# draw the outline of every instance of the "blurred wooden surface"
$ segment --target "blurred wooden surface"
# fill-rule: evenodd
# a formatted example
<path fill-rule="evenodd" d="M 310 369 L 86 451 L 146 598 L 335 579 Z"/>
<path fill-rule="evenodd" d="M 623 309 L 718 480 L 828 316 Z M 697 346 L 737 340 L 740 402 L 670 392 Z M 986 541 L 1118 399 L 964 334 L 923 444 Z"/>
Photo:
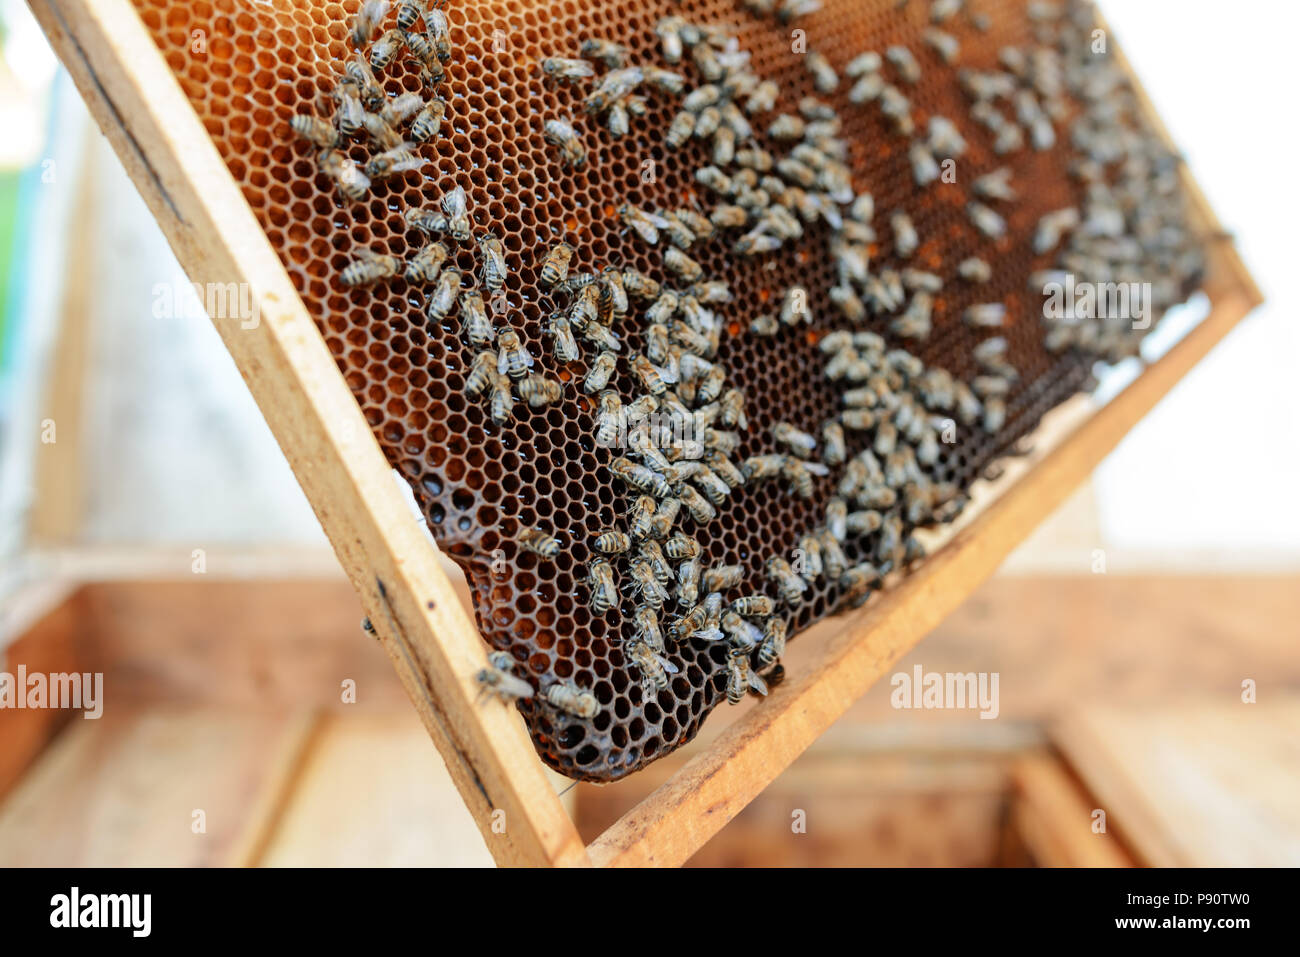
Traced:
<path fill-rule="evenodd" d="M 1300 866 L 1300 695 L 1265 694 L 1255 703 L 1193 700 L 1184 704 L 1085 708 L 1067 718 L 1053 734 L 1067 759 L 1087 783 L 1108 815 L 1108 826 L 1119 831 L 1145 864 L 1165 867 Z"/>
<path fill-rule="evenodd" d="M 1300 590 L 1294 578 L 1125 577 L 1099 576 L 993 579 L 893 670 L 999 673 L 999 717 L 982 721 L 974 711 L 899 711 L 891 707 L 885 679 L 691 860 L 696 864 L 764 865 L 801 863 L 971 865 L 1015 862 L 999 836 L 1017 828 L 1026 862 L 1105 863 L 1105 846 L 1087 830 L 1093 807 L 1106 809 L 1109 829 L 1145 861 L 1201 859 L 1227 840 L 1226 852 L 1284 854 L 1296 836 L 1286 800 L 1295 805 L 1296 706 L 1272 707 L 1284 695 L 1300 696 L 1300 661 L 1295 642 Z M 378 643 L 361 633 L 359 601 L 341 575 L 263 580 L 213 574 L 168 579 L 151 566 L 149 581 L 103 582 L 78 589 L 69 602 L 26 617 L 28 633 L 5 649 L 4 670 L 104 670 L 106 712 L 98 722 L 57 711 L 0 711 L 0 864 L 183 863 L 482 865 L 490 859 L 409 704 Z M 753 705 L 718 712 L 695 743 L 624 781 L 601 788 L 582 785 L 568 794 L 583 838 L 593 838 Z M 1026 765 L 1051 753 L 1045 727 L 1068 706 L 1085 706 L 1080 730 L 1058 739 L 1081 779 L 1071 779 L 1060 762 Z M 1257 680 L 1260 705 L 1240 704 L 1240 681 Z M 1190 698 L 1209 704 L 1162 712 L 1160 704 Z M 207 813 L 206 835 L 190 833 L 195 808 Z M 356 703 L 343 702 L 343 681 L 355 681 Z M 211 565 L 246 570 L 247 562 L 217 558 Z M 795 810 L 804 812 L 806 832 L 793 830 Z M 1131 828 L 1149 835 L 1146 844 L 1128 839 Z"/>

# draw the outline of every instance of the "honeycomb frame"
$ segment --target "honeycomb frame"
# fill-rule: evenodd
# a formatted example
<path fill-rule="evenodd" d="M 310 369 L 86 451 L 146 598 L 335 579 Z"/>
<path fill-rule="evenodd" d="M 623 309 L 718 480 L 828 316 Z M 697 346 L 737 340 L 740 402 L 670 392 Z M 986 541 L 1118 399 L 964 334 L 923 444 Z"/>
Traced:
<path fill-rule="evenodd" d="M 687 173 L 700 159 L 668 155 L 651 133 L 667 125 L 672 104 L 657 101 L 624 141 L 614 142 L 583 122 L 589 161 L 581 170 L 564 169 L 541 136 L 540 117 L 581 114 L 577 91 L 545 79 L 535 66 L 543 55 L 574 55 L 578 38 L 608 35 L 632 47 L 634 59 L 655 60 L 654 21 L 681 8 L 662 0 L 569 5 L 453 3 L 445 134 L 425 145 L 431 170 L 378 184 L 358 207 L 341 203 L 307 147 L 286 135 L 287 119 L 326 94 L 348 53 L 347 26 L 360 1 L 243 7 L 230 0 L 177 5 L 169 0 L 137 0 L 139 12 L 312 313 L 390 463 L 409 482 L 438 545 L 462 566 L 474 592 L 479 629 L 491 646 L 511 652 L 524 676 L 538 687 L 570 679 L 595 693 L 601 710 L 590 720 L 557 713 L 537 698 L 519 703 L 543 761 L 565 774 L 588 780 L 614 780 L 689 741 L 724 696 L 725 658 L 721 647 L 679 646 L 670 656 L 680 670 L 667 689 L 651 695 L 630 671 L 621 641 L 632 609 L 628 601 L 609 619 L 585 608 L 581 571 L 593 533 L 617 523 L 626 499 L 601 473 L 604 456 L 589 443 L 592 402 L 571 389 L 559 405 L 536 411 L 517 404 L 515 421 L 499 429 L 464 391 L 470 351 L 459 341 L 454 320 L 433 328 L 420 321 L 421 295 L 403 281 L 345 291 L 333 280 L 360 246 L 406 257 L 417 242 L 401 218 L 402 207 L 434 205 L 451 181 L 466 188 L 475 224 L 501 230 L 511 275 L 510 320 L 534 355 L 547 356 L 542 326 L 549 300 L 535 283 L 536 260 L 547 243 L 560 236 L 573 243 L 582 269 L 613 263 L 659 272 L 611 214 L 620 199 L 653 208 L 669 196 L 698 196 Z M 817 423 L 835 411 L 832 390 L 799 383 L 814 363 L 813 340 L 829 324 L 829 266 L 804 247 L 780 266 L 781 277 L 805 276 L 817 320 L 805 342 L 751 340 L 733 316 L 721 356 L 753 396 L 741 456 L 765 451 L 763 433 L 776 420 Z M 1000 269 L 984 288 L 949 286 L 936 304 L 936 334 L 917 350 L 923 359 L 959 375 L 971 372 L 969 349 L 978 338 L 954 319 L 972 302 L 1000 300 L 1023 314 L 1025 275 L 1046 263 L 1027 249 L 1038 215 L 1077 200 L 1078 187 L 1062 176 L 1064 147 L 1016 157 L 1012 165 L 1033 196 L 1010 209 L 1008 236 L 992 245 Z M 988 248 L 959 216 L 965 190 L 914 190 L 903 151 L 885 135 L 883 118 L 843 107 L 855 174 L 873 189 L 880 209 L 908 208 L 924 240 L 911 263 L 935 270 Z M 1009 398 L 1007 426 L 993 437 L 969 430 L 945 456 L 944 476 L 966 487 L 1035 427 L 1042 414 L 1085 385 L 1092 363 L 1079 355 L 1050 356 L 1032 313 L 1005 331 L 1023 380 Z M 855 50 L 902 42 L 917 50 L 924 67 L 921 82 L 907 92 L 922 115 L 958 115 L 964 106 L 951 74 L 919 41 L 925 17 L 886 2 L 857 9 L 835 2 L 798 25 L 840 67 Z M 697 531 L 714 563 L 741 562 L 750 590 L 761 588 L 764 547 L 786 553 L 816 520 L 829 483 L 821 483 L 814 503 L 798 502 L 772 486 L 740 491 L 720 518 Z M 696 19 L 732 21 L 759 74 L 780 78 L 785 106 L 813 91 L 812 80 L 787 50 L 789 28 L 755 19 L 722 0 L 690 5 Z M 756 264 L 740 268 L 713 249 L 699 257 L 708 275 L 726 275 L 739 302 L 767 302 L 783 283 Z M 989 0 L 994 27 L 977 42 L 987 51 L 1028 40 L 1028 21 L 998 14 L 1021 3 Z M 566 546 L 552 566 L 516 546 L 517 531 L 537 524 L 554 529 Z M 792 636 L 840 608 L 839 589 L 822 585 L 789 620 Z M 1003 164 L 984 138 L 972 137 L 971 177 Z M 383 75 L 388 94 L 423 88 L 409 62 Z M 460 246 L 452 256 L 467 277 L 478 268 L 472 248 Z M 638 166 L 648 157 L 660 170 L 648 188 Z M 369 151 L 353 142 L 350 157 L 363 164 Z M 887 231 L 882 229 L 879 258 L 892 255 Z M 566 382 L 581 371 L 549 365 Z"/>

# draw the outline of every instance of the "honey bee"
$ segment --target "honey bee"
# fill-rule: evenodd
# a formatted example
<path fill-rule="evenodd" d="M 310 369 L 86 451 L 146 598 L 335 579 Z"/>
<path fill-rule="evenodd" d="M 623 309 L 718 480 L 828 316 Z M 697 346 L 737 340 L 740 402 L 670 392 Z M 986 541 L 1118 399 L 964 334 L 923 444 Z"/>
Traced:
<path fill-rule="evenodd" d="M 595 614 L 602 615 L 618 604 L 619 600 L 615 584 L 612 566 L 608 560 L 598 559 L 590 564 L 588 572 L 588 584 L 591 590 L 590 607 Z"/>
<path fill-rule="evenodd" d="M 498 372 L 514 379 L 523 378 L 536 362 L 521 341 L 518 334 L 514 329 L 507 328 L 501 330 L 497 336 L 498 356 Z"/>
<path fill-rule="evenodd" d="M 743 618 L 733 610 L 729 610 L 722 613 L 720 621 L 721 627 L 729 642 L 736 651 L 748 654 L 755 648 L 762 639 L 762 632 L 755 626 Z"/>
<path fill-rule="evenodd" d="M 505 259 L 504 248 L 500 240 L 491 233 L 484 231 L 478 235 L 477 239 L 482 260 L 483 276 L 483 283 L 489 290 L 496 292 L 504 286 L 508 271 Z"/>
<path fill-rule="evenodd" d="M 977 178 L 972 184 L 972 191 L 977 195 L 986 199 L 1005 201 L 1012 201 L 1018 196 L 1010 184 L 1012 173 L 1010 167 L 1001 167 Z"/>
<path fill-rule="evenodd" d="M 601 113 L 633 92 L 644 81 L 644 71 L 638 65 L 609 71 L 602 76 L 599 85 L 584 99 L 585 107 L 589 113 Z"/>
<path fill-rule="evenodd" d="M 438 60 L 445 63 L 449 61 L 451 56 L 450 37 L 450 25 L 445 10 L 439 7 L 426 8 L 424 16 L 429 36 Z"/>
<path fill-rule="evenodd" d="M 556 119 L 546 120 L 544 127 L 544 139 L 553 145 L 559 147 L 561 159 L 568 165 L 575 168 L 581 167 L 585 162 L 587 152 L 579 140 L 578 135 L 571 123 L 566 120 Z"/>
<path fill-rule="evenodd" d="M 979 231 L 987 237 L 993 239 L 1001 239 L 1006 233 L 1006 222 L 1000 215 L 987 206 L 977 202 L 971 202 L 967 207 L 968 214 L 972 222 Z"/>
<path fill-rule="evenodd" d="M 652 691 L 667 689 L 669 683 L 668 674 L 677 674 L 679 668 L 644 641 L 638 640 L 629 644 L 627 650 L 632 663 L 641 670 L 643 685 Z"/>
<path fill-rule="evenodd" d="M 561 314 L 551 316 L 547 328 L 547 333 L 553 340 L 553 349 L 556 356 L 561 362 L 568 362 L 575 361 L 581 358 L 581 352 L 574 337 L 569 320 Z"/>
<path fill-rule="evenodd" d="M 704 572 L 702 578 L 702 586 L 707 593 L 721 592 L 739 585 L 743 579 L 744 573 L 742 566 L 738 565 L 712 566 Z"/>
<path fill-rule="evenodd" d="M 666 498 L 671 490 L 666 480 L 662 475 L 625 457 L 621 457 L 611 462 L 610 468 L 615 476 L 636 490 L 651 494 L 661 499 Z"/>
<path fill-rule="evenodd" d="M 509 703 L 515 700 L 531 698 L 534 693 L 533 687 L 526 681 L 513 675 L 513 659 L 506 652 L 493 652 L 488 657 L 489 666 L 478 671 L 475 677 L 482 687 L 483 692 L 490 694 L 499 700 Z"/>
<path fill-rule="evenodd" d="M 401 0 L 398 8 L 397 25 L 401 30 L 410 30 L 414 25 L 425 13 L 426 0 Z"/>
<path fill-rule="evenodd" d="M 629 569 L 630 577 L 625 589 L 630 593 L 639 592 L 641 600 L 655 609 L 661 608 L 666 600 L 670 597 L 656 575 L 650 562 L 643 559 L 637 559 L 632 562 Z"/>
<path fill-rule="evenodd" d="M 666 587 L 674 581 L 673 571 L 666 558 L 659 543 L 651 538 L 641 542 L 639 546 L 639 554 L 641 558 L 649 563 L 659 583 Z"/>
<path fill-rule="evenodd" d="M 958 264 L 958 274 L 967 281 L 978 284 L 986 283 L 992 279 L 992 268 L 987 262 L 976 257 L 970 257 Z"/>
<path fill-rule="evenodd" d="M 587 319 L 579 326 L 579 330 L 584 338 L 595 345 L 600 350 L 612 352 L 621 352 L 621 343 L 617 335 L 606 326 L 597 321 Z M 598 295 L 593 286 L 593 297 Z M 575 309 L 574 317 L 578 315 Z"/>
<path fill-rule="evenodd" d="M 490 417 L 496 424 L 505 424 L 512 416 L 514 400 L 509 377 L 498 373 L 493 368 L 492 383 L 492 389 L 490 397 Z"/>
<path fill-rule="evenodd" d="M 763 638 L 757 653 L 758 662 L 760 667 L 765 668 L 777 661 L 783 654 L 786 646 L 787 626 L 785 620 L 778 618 L 771 618 L 766 623 L 763 633 Z"/>
<path fill-rule="evenodd" d="M 682 607 L 690 607 L 695 605 L 698 600 L 701 576 L 702 565 L 700 557 L 692 557 L 682 561 L 677 570 L 677 604 Z"/>
<path fill-rule="evenodd" d="M 729 655 L 727 667 L 728 673 L 726 692 L 728 702 L 733 705 L 739 704 L 750 689 L 763 696 L 769 692 L 766 683 L 752 668 L 746 653 Z"/>
<path fill-rule="evenodd" d="M 808 586 L 804 579 L 795 574 L 789 562 L 782 558 L 773 557 L 768 559 L 765 565 L 768 576 L 776 585 L 783 601 L 789 604 L 797 604 L 802 601 L 803 593 L 807 590 Z"/>
<path fill-rule="evenodd" d="M 674 116 L 665 135 L 665 145 L 670 150 L 677 150 L 690 139 L 694 133 L 696 126 L 696 114 L 683 109 Z"/>
<path fill-rule="evenodd" d="M 571 680 L 553 683 L 546 688 L 544 697 L 549 704 L 558 710 L 583 719 L 592 719 L 599 713 L 599 704 L 595 696 L 591 691 L 582 689 Z"/>
<path fill-rule="evenodd" d="M 442 198 L 441 205 L 446 221 L 446 230 L 455 240 L 463 242 L 469 240 L 471 233 L 470 221 L 467 211 L 467 198 L 463 187 L 458 185 Z"/>
<path fill-rule="evenodd" d="M 772 615 L 775 610 L 775 602 L 771 597 L 764 595 L 748 595 L 734 599 L 729 606 L 732 611 L 738 614 L 753 617 L 764 617 Z"/>
<path fill-rule="evenodd" d="M 426 307 L 426 316 L 431 320 L 436 322 L 440 321 L 448 315 L 456 302 L 457 296 L 460 290 L 462 276 L 460 270 L 454 267 L 445 267 L 439 275 L 434 291 L 428 300 Z"/>
<path fill-rule="evenodd" d="M 625 269 L 622 274 L 623 285 L 630 296 L 643 301 L 655 301 L 661 296 L 661 287 L 659 283 L 638 270 L 632 269 Z"/>
<path fill-rule="evenodd" d="M 658 539 L 664 539 L 668 537 L 679 515 L 682 504 L 679 499 L 666 495 L 662 499 L 651 522 L 651 537 Z"/>
<path fill-rule="evenodd" d="M 659 238 L 659 231 L 668 229 L 670 225 L 669 221 L 662 216 L 644 210 L 629 204 L 623 204 L 618 209 L 618 214 L 620 218 L 627 226 L 631 228 L 646 242 L 651 245 L 657 245 Z"/>
<path fill-rule="evenodd" d="M 985 432 L 995 433 L 1001 430 L 1005 423 L 1006 417 L 1006 404 L 1003 398 L 994 396 L 987 399 L 984 403 L 983 416 L 981 424 Z"/>
<path fill-rule="evenodd" d="M 344 136 L 351 136 L 361 130 L 365 111 L 358 88 L 354 82 L 345 77 L 335 86 L 330 95 L 338 104 L 335 116 L 339 131 Z"/>
<path fill-rule="evenodd" d="M 551 77 L 562 80 L 575 81 L 595 77 L 595 69 L 592 63 L 585 59 L 578 58 L 548 57 L 542 61 L 541 66 L 544 74 Z"/>
<path fill-rule="evenodd" d="M 584 379 L 583 387 L 585 392 L 592 394 L 597 393 L 605 389 L 616 367 L 616 355 L 610 352 L 602 352 L 596 358 Z"/>
<path fill-rule="evenodd" d="M 821 576 L 823 571 L 822 552 L 820 541 L 813 535 L 803 535 L 798 542 L 798 547 L 802 553 L 800 575 L 811 584 L 816 582 Z"/>
<path fill-rule="evenodd" d="M 780 325 L 778 320 L 775 315 L 769 313 L 760 315 L 750 322 L 750 331 L 756 335 L 766 337 L 774 336 L 780 331 Z"/>
<path fill-rule="evenodd" d="M 683 485 L 676 489 L 677 496 L 697 523 L 705 524 L 713 520 L 717 514 L 716 510 L 712 504 L 697 491 L 688 485 Z"/>
<path fill-rule="evenodd" d="M 542 264 L 539 274 L 539 279 L 542 284 L 548 287 L 553 287 L 567 279 L 571 260 L 574 253 L 574 248 L 566 242 L 561 241 L 556 243 L 548 252 Z"/>
<path fill-rule="evenodd" d="M 861 604 L 869 595 L 872 587 L 881 583 L 881 577 L 880 570 L 870 563 L 864 562 L 847 569 L 840 577 L 839 583 L 846 593 L 845 598 L 855 605 Z"/>
<path fill-rule="evenodd" d="M 563 387 L 560 382 L 541 375 L 534 374 L 526 377 L 518 385 L 519 396 L 526 401 L 531 408 L 540 408 L 559 402 L 563 395 Z"/>
<path fill-rule="evenodd" d="M 813 76 L 815 88 L 822 93 L 827 94 L 835 91 L 839 82 L 838 76 L 825 55 L 816 51 L 809 51 L 805 56 L 805 66 Z"/>
<path fill-rule="evenodd" d="M 892 215 L 890 220 L 895 239 L 895 251 L 899 256 L 908 257 L 914 254 L 919 244 L 919 239 L 915 228 L 909 216 L 904 211 L 896 211 Z"/>
<path fill-rule="evenodd" d="M 337 146 L 342 141 L 340 135 L 333 125 L 312 114 L 301 113 L 294 116 L 290 121 L 291 130 L 299 137 L 324 150 L 330 150 Z"/>
<path fill-rule="evenodd" d="M 540 528 L 529 528 L 520 532 L 517 538 L 518 544 L 524 549 L 545 559 L 552 560 L 559 554 L 561 544 L 557 538 L 550 533 Z"/>
<path fill-rule="evenodd" d="M 731 486 L 725 482 L 710 468 L 706 465 L 701 465 L 692 479 L 713 505 L 720 505 L 724 503 L 731 490 Z"/>
<path fill-rule="evenodd" d="M 628 513 L 629 532 L 631 537 L 635 542 L 646 538 L 650 534 L 652 521 L 656 510 L 656 503 L 653 497 L 644 495 L 636 497 Z"/>
<path fill-rule="evenodd" d="M 872 510 L 859 510 L 848 514 L 845 523 L 848 532 L 855 535 L 861 535 L 873 533 L 881 527 L 882 517 L 878 511 Z"/>
<path fill-rule="evenodd" d="M 618 69 L 623 67 L 629 52 L 625 46 L 606 39 L 589 38 L 581 44 L 580 53 L 583 57 L 597 59 L 603 62 L 608 69 Z"/>
<path fill-rule="evenodd" d="M 484 350 L 475 354 L 466 377 L 466 391 L 472 395 L 478 395 L 487 390 L 497 376 L 495 369 L 496 361 L 495 353 L 489 350 Z"/>
<path fill-rule="evenodd" d="M 669 634 L 676 640 L 681 640 L 698 637 L 702 638 L 709 637 L 701 633 L 707 628 L 711 613 L 710 602 L 714 600 L 714 595 L 708 595 L 706 599 L 695 604 L 686 615 L 669 626 Z M 716 602 L 720 617 L 721 601 L 721 596 L 717 595 Z M 681 602 L 684 606 L 687 602 Z"/>
<path fill-rule="evenodd" d="M 378 113 L 364 112 L 361 118 L 361 125 L 377 149 L 386 151 L 400 148 L 405 145 L 401 136 L 383 116 Z"/>
<path fill-rule="evenodd" d="M 631 361 L 631 367 L 649 393 L 658 396 L 667 391 L 667 386 L 658 370 L 645 356 L 637 355 Z"/>
<path fill-rule="evenodd" d="M 969 306 L 963 314 L 963 318 L 966 323 L 976 328 L 994 328 L 1002 326 L 1006 315 L 1006 306 L 1002 303 L 985 303 Z"/>
<path fill-rule="evenodd" d="M 491 346 L 496 336 L 496 331 L 488 315 L 481 295 L 476 291 L 471 290 L 460 295 L 460 313 L 462 330 L 470 344 L 478 348 Z M 429 307 L 430 313 L 435 309 L 432 300 Z"/>
<path fill-rule="evenodd" d="M 837 582 L 847 566 L 847 558 L 839 543 L 827 529 L 822 529 L 817 536 L 821 549 L 822 564 L 825 574 L 831 579 Z"/>
<path fill-rule="evenodd" d="M 373 44 L 370 49 L 370 64 L 373 70 L 382 71 L 387 68 L 399 51 L 404 41 L 403 31 L 396 29 L 390 29 L 382 34 Z"/>
<path fill-rule="evenodd" d="M 407 143 L 373 156 L 366 165 L 365 172 L 372 179 L 379 179 L 418 169 L 424 165 L 424 159 L 409 149 Z"/>
<path fill-rule="evenodd" d="M 612 266 L 602 272 L 599 286 L 602 304 L 617 318 L 627 314 L 629 307 L 628 295 L 624 285 L 621 271 Z"/>
<path fill-rule="evenodd" d="M 406 280 L 414 282 L 436 282 L 443 265 L 450 254 L 446 246 L 438 241 L 427 244 L 418 251 L 411 261 L 406 264 L 404 273 Z"/>
<path fill-rule="evenodd" d="M 596 444 L 603 448 L 612 448 L 617 441 L 624 417 L 621 399 L 616 392 L 608 389 L 599 393 L 598 398 L 599 404 L 596 419 Z"/>
<path fill-rule="evenodd" d="M 359 48 L 364 47 L 371 39 L 380 24 L 387 15 L 390 5 L 388 0 L 365 0 L 354 17 L 350 34 L 354 45 Z"/>
<path fill-rule="evenodd" d="M 368 63 L 362 55 L 358 52 L 344 65 L 345 75 L 358 89 L 363 104 L 367 107 L 374 107 L 382 103 L 384 99 L 384 93 Z"/>
<path fill-rule="evenodd" d="M 683 54 L 682 30 L 686 25 L 680 16 L 669 16 L 659 20 L 653 30 L 660 39 L 662 55 L 668 63 L 673 64 L 680 62 Z"/>
<path fill-rule="evenodd" d="M 416 116 L 410 128 L 410 136 L 417 142 L 425 142 L 437 135 L 446 114 L 447 106 L 445 101 L 434 96 Z"/>
<path fill-rule="evenodd" d="M 800 430 L 788 422 L 780 422 L 772 427 L 772 436 L 779 443 L 788 447 L 794 454 L 804 458 L 809 457 L 816 449 L 816 439 L 807 433 Z"/>
<path fill-rule="evenodd" d="M 1040 254 L 1050 251 L 1060 244 L 1065 234 L 1077 228 L 1080 222 L 1080 215 L 1077 208 L 1071 207 L 1046 214 L 1040 219 L 1036 229 L 1034 241 L 1034 251 Z"/>
<path fill-rule="evenodd" d="M 793 326 L 800 322 L 811 323 L 812 319 L 808 303 L 809 299 L 809 293 L 805 287 L 797 285 L 787 288 L 784 293 L 780 310 L 780 321 L 787 326 Z"/>
<path fill-rule="evenodd" d="M 377 253 L 367 249 L 359 249 L 357 253 L 357 258 L 346 266 L 340 274 L 340 282 L 344 285 L 350 287 L 369 284 L 396 276 L 401 272 L 402 262 L 391 255 Z"/>
<path fill-rule="evenodd" d="M 628 534 L 613 528 L 609 528 L 598 533 L 593 539 L 593 547 L 598 551 L 604 554 L 621 554 L 629 550 L 631 546 L 631 540 Z"/>
<path fill-rule="evenodd" d="M 727 456 L 717 450 L 709 450 L 705 458 L 711 470 L 731 489 L 741 488 L 745 483 L 745 476 L 731 461 Z"/>
<path fill-rule="evenodd" d="M 933 300 L 929 294 L 924 292 L 916 292 L 904 313 L 891 324 L 891 331 L 902 338 L 927 339 L 933 326 L 931 320 Z"/>
<path fill-rule="evenodd" d="M 799 459 L 787 456 L 782 463 L 781 475 L 791 486 L 794 493 L 799 497 L 805 499 L 811 499 L 815 493 L 813 481 L 814 476 L 823 477 L 829 473 L 825 466 L 818 463 L 806 462 Z"/>
<path fill-rule="evenodd" d="M 401 34 L 403 39 L 411 53 L 420 61 L 429 80 L 437 82 L 445 78 L 445 71 L 442 66 L 436 45 L 429 35 L 416 31 L 406 31 Z"/>

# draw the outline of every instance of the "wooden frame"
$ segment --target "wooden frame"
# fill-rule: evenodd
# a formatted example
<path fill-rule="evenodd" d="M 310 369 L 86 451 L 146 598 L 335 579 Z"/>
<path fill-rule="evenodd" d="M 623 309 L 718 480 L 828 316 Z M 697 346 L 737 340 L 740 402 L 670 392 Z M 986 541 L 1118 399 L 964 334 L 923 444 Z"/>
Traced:
<path fill-rule="evenodd" d="M 984 492 L 986 503 L 914 574 L 858 612 L 821 623 L 799 639 L 818 648 L 812 662 L 724 732 L 715 745 L 585 848 L 534 753 L 522 722 L 511 708 L 476 705 L 475 672 L 485 664 L 485 647 L 428 542 L 413 522 L 393 475 L 303 303 L 178 84 L 128 0 L 30 0 L 33 10 L 193 281 L 247 284 L 260 307 L 260 323 L 244 329 L 236 318 L 214 321 L 309 499 L 417 709 L 498 863 L 526 865 L 676 865 L 682 863 L 774 778 L 884 672 L 995 570 L 1008 553 L 1079 484 L 1142 416 L 1262 298 L 1228 241 L 1214 242 L 1206 291 L 1214 305 L 1209 317 L 1095 415 L 1086 400 L 1066 404 L 1037 436 L 1037 453 Z M 1186 180 L 1206 233 L 1222 233 L 1198 189 Z"/>

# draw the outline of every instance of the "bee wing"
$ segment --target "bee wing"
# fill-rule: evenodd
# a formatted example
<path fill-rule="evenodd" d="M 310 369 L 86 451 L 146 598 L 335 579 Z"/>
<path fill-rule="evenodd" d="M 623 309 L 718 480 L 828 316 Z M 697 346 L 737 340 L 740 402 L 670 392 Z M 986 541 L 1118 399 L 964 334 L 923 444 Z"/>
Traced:
<path fill-rule="evenodd" d="M 679 673 L 679 668 L 672 662 L 661 656 L 657 656 L 660 664 L 667 673 L 674 674 Z"/>
<path fill-rule="evenodd" d="M 751 669 L 749 672 L 749 687 L 761 695 L 766 696 L 768 693 L 768 687 L 763 678 Z"/>
<path fill-rule="evenodd" d="M 502 348 L 498 350 L 497 367 L 497 371 L 499 375 L 505 375 L 509 366 L 508 357 L 508 349 Z"/>

